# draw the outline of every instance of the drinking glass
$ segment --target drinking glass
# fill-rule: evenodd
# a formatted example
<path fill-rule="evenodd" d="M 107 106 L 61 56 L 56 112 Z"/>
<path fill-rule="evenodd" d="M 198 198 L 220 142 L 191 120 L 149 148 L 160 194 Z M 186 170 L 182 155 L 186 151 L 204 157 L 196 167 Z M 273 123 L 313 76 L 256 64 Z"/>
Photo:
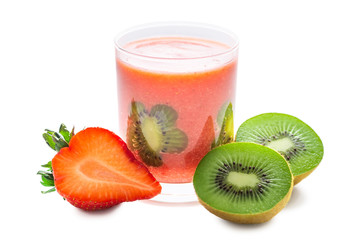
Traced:
<path fill-rule="evenodd" d="M 233 114 L 235 103 L 238 41 L 235 35 L 221 27 L 198 23 L 176 22 L 165 22 L 148 24 L 132 28 L 119 34 L 115 39 L 120 137 L 126 140 L 128 146 L 138 160 L 143 162 L 154 176 L 162 185 L 162 193 L 152 200 L 166 202 L 187 202 L 196 201 L 196 196 L 193 189 L 192 182 L 193 175 L 200 160 L 213 148 L 231 141 L 234 136 L 233 129 Z"/>

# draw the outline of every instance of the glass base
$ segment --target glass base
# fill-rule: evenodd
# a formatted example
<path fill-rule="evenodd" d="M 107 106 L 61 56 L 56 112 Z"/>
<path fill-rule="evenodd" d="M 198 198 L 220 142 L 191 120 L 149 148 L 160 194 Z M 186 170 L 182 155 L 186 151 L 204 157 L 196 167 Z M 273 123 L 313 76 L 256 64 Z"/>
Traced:
<path fill-rule="evenodd" d="M 161 183 L 162 189 L 161 194 L 158 195 L 151 199 L 150 200 L 150 201 L 166 203 L 191 203 L 198 202 L 198 198 L 197 197 L 192 183 Z"/>

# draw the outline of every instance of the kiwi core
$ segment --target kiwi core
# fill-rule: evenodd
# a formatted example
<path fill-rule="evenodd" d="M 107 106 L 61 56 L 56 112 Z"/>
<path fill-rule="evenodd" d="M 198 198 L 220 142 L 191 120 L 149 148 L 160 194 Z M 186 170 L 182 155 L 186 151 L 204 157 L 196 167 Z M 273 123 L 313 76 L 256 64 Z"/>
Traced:
<path fill-rule="evenodd" d="M 146 117 L 142 123 L 141 127 L 142 131 L 143 134 L 146 140 L 149 145 L 154 151 L 159 152 L 161 147 L 161 132 L 159 127 L 157 123 L 156 124 L 156 119 L 152 117 Z"/>
<path fill-rule="evenodd" d="M 270 142 L 265 143 L 265 146 L 269 147 L 277 151 L 282 152 L 287 152 L 287 151 L 292 149 L 295 147 L 296 147 L 292 140 L 290 138 L 286 137 L 283 138 L 275 140 L 273 140 Z"/>
<path fill-rule="evenodd" d="M 260 183 L 260 181 L 256 175 L 252 173 L 250 174 L 232 171 L 227 175 L 226 181 L 235 186 L 240 187 L 238 188 L 247 187 L 256 187 L 256 185 Z"/>

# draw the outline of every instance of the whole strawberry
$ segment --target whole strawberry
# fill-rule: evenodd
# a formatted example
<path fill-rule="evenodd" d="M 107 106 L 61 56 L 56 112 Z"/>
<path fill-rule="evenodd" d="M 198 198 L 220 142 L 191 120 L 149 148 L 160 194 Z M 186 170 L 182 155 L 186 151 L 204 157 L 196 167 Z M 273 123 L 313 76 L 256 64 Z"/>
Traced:
<path fill-rule="evenodd" d="M 108 208 L 123 202 L 152 198 L 161 192 L 161 186 L 142 163 L 137 161 L 124 142 L 117 135 L 110 131 L 102 128 L 87 128 L 74 135 L 74 128 L 70 133 L 66 128 L 66 126 L 62 124 L 59 129 L 59 133 L 48 130 L 43 134 L 44 139 L 50 147 L 58 152 L 53 159 L 42 167 L 47 168 L 47 171 L 41 171 L 37 172 L 42 176 L 42 185 L 53 188 L 42 193 L 52 192 L 56 190 L 63 198 L 76 207 L 86 210 L 96 210 Z"/>

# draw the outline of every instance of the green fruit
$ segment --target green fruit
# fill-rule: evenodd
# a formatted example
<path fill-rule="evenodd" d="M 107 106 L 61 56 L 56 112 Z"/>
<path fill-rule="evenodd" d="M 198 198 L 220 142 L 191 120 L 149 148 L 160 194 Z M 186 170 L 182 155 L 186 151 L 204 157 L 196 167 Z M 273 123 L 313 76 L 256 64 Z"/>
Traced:
<path fill-rule="evenodd" d="M 265 113 L 249 119 L 242 124 L 239 128 L 236 135 L 236 142 L 251 142 L 260 144 L 271 148 L 279 152 L 289 162 L 294 178 L 294 184 L 298 183 L 312 172 L 319 164 L 322 159 L 324 150 L 322 142 L 318 135 L 306 124 L 297 118 L 289 115 L 277 113 Z"/>
<path fill-rule="evenodd" d="M 208 210 L 212 213 L 224 219 L 240 223 L 259 223 L 268 221 L 280 211 L 286 204 L 290 198 L 293 186 L 293 178 L 288 164 L 284 158 L 277 152 L 269 148 L 253 143 L 230 143 L 216 148 L 210 151 L 200 162 L 195 172 L 193 180 L 194 187 L 200 203 Z"/>
<path fill-rule="evenodd" d="M 187 147 L 188 141 L 187 135 L 181 130 L 176 127 L 176 121 L 178 117 L 177 112 L 172 107 L 161 104 L 154 105 L 149 112 L 147 111 L 142 103 L 133 101 L 131 105 L 131 112 L 128 120 L 127 137 L 127 144 L 130 150 L 140 157 L 143 162 L 147 165 L 157 167 L 161 166 L 163 163 L 161 156 L 162 153 L 180 153 Z"/>
<path fill-rule="evenodd" d="M 212 146 L 212 148 L 226 144 L 234 141 L 234 130 L 233 113 L 232 106 L 231 102 L 229 103 L 225 103 L 221 108 L 217 116 L 217 122 L 218 126 L 221 126 L 219 134 L 216 141 Z"/>

